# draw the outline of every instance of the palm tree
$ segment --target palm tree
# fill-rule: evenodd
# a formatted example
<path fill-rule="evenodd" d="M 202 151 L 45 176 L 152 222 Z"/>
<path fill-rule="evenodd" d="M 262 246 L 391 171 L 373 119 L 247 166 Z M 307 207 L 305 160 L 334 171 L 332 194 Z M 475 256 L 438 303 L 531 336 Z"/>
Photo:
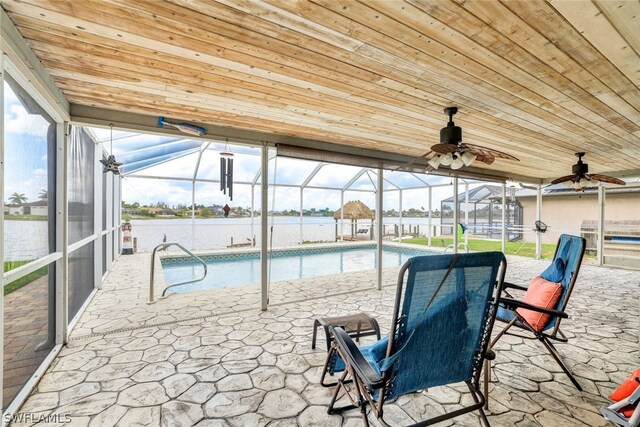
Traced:
<path fill-rule="evenodd" d="M 24 193 L 20 194 L 16 192 L 14 192 L 9 199 L 10 203 L 18 205 L 24 203 L 28 200 Z"/>
<path fill-rule="evenodd" d="M 44 189 L 42 189 L 38 197 L 39 199 L 43 200 L 47 200 L 48 198 L 48 191 Z"/>

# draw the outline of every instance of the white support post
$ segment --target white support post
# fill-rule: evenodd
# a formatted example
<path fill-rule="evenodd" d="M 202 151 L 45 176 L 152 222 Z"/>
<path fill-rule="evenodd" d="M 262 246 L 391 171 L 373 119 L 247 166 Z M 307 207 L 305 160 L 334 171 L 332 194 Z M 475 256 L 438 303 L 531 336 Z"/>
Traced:
<path fill-rule="evenodd" d="M 207 142 L 201 145 L 200 149 L 194 170 L 192 178 L 192 230 L 191 249 L 195 251 L 195 188 L 201 162 L 203 155 L 208 148 L 213 142 Z"/>
<path fill-rule="evenodd" d="M 341 205 L 340 226 L 340 241 L 344 243 L 344 208 L 343 210 L 344 204 L 344 190 L 341 190 Z"/>
<path fill-rule="evenodd" d="M 303 195 L 304 187 L 300 187 L 300 210 L 299 214 L 300 224 L 300 228 L 299 232 L 300 236 L 300 244 L 304 243 L 303 242 Z"/>
<path fill-rule="evenodd" d="M 501 233 L 501 251 L 506 254 L 506 182 L 502 184 L 502 204 L 501 202 L 502 210 Z"/>
<path fill-rule="evenodd" d="M 195 180 L 193 180 L 192 183 L 192 201 L 191 224 L 192 228 L 191 239 L 191 250 L 195 250 Z"/>
<path fill-rule="evenodd" d="M 465 225 L 466 229 L 464 233 L 464 240 L 465 246 L 468 250 L 468 246 L 469 224 L 469 186 L 468 182 L 465 181 Z"/>
<path fill-rule="evenodd" d="M 5 163 L 4 152 L 4 63 L 4 54 L 0 50 L 0 95 L 3 101 L 0 105 L 0 121 L 2 130 L 0 133 L 0 183 L 3 183 L 0 187 L 0 201 L 4 202 L 4 168 Z M 4 287 L 6 283 L 3 274 L 0 278 L 0 284 L 2 287 L 2 292 L 0 292 L 0 344 L 4 350 Z M 4 206 L 0 211 L 0 259 L 4 267 Z M 0 369 L 0 385 L 4 384 L 4 369 Z M 4 367 L 4 351 L 0 352 L 0 366 Z M 3 391 L 3 387 L 0 386 L 0 402 L 4 402 Z"/>
<path fill-rule="evenodd" d="M 428 246 L 430 247 L 432 244 L 432 238 L 433 234 L 432 227 L 432 187 L 429 187 L 428 190 Z"/>
<path fill-rule="evenodd" d="M 106 245 L 106 261 L 107 259 L 106 268 L 107 270 L 111 270 L 112 265 L 113 261 L 113 233 L 112 229 L 113 225 L 113 193 L 114 183 L 113 176 L 110 172 L 105 177 L 107 182 L 106 189 L 106 194 L 104 199 L 106 203 L 106 210 L 107 214 L 106 217 L 107 225 L 106 229 L 110 231 L 106 235 L 107 242 Z"/>
<path fill-rule="evenodd" d="M 383 169 L 378 169 L 378 175 L 377 190 L 376 197 L 377 201 L 376 205 L 377 241 L 377 289 L 382 291 L 382 267 L 383 255 L 382 238 L 383 234 L 382 230 L 383 226 L 383 191 L 384 187 L 383 174 Z"/>
<path fill-rule="evenodd" d="M 117 227 L 115 231 L 116 235 L 116 247 L 115 254 L 116 260 L 120 256 L 122 248 L 121 249 L 122 243 L 122 221 L 121 217 L 122 213 L 122 193 L 121 189 L 122 179 L 119 175 L 116 180 L 117 182 L 117 196 L 115 199 L 115 208 L 116 220 L 114 225 Z"/>
<path fill-rule="evenodd" d="M 57 125 L 57 166 L 58 170 L 56 180 L 56 230 L 57 234 L 56 243 L 56 252 L 62 252 L 62 258 L 56 262 L 56 283 L 55 287 L 56 291 L 55 301 L 56 311 L 56 344 L 65 344 L 67 340 L 68 310 L 68 189 L 68 149 L 69 127 L 68 121 Z"/>
<path fill-rule="evenodd" d="M 605 226 L 605 217 L 606 195 L 605 187 L 602 183 L 598 183 L 598 212 L 597 235 L 597 257 L 598 265 L 604 265 L 604 244 L 605 240 L 604 236 Z"/>
<path fill-rule="evenodd" d="M 458 253 L 458 233 L 459 211 L 458 193 L 459 189 L 459 181 L 458 177 L 453 177 L 453 200 L 454 204 L 453 209 L 453 239 L 454 253 Z"/>
<path fill-rule="evenodd" d="M 251 235 L 252 243 L 255 236 L 254 225 L 255 221 L 255 217 L 254 213 L 255 207 L 255 185 L 251 184 L 251 213 L 250 217 L 251 219 Z"/>
<path fill-rule="evenodd" d="M 99 142 L 94 145 L 94 228 L 93 232 L 96 236 L 96 240 L 94 240 L 94 286 L 97 290 L 102 288 L 102 263 L 103 255 L 102 236 L 101 232 L 107 225 L 102 223 L 103 197 L 103 189 L 102 182 L 103 168 L 100 162 L 102 158 L 102 146 Z"/>
<path fill-rule="evenodd" d="M 268 147 L 265 143 L 262 148 L 261 167 L 261 248 L 260 252 L 261 260 L 261 310 L 267 310 L 268 302 L 268 244 L 268 188 L 269 183 L 268 178 Z"/>
<path fill-rule="evenodd" d="M 536 190 L 536 221 L 541 221 L 542 209 L 542 186 L 538 183 Z M 542 237 L 541 232 L 537 231 L 536 227 L 536 259 L 540 261 L 542 254 Z"/>
<path fill-rule="evenodd" d="M 399 231 L 399 243 L 402 243 L 402 229 L 403 209 L 403 190 L 401 189 L 397 191 L 399 191 L 399 225 L 398 223 Z"/>

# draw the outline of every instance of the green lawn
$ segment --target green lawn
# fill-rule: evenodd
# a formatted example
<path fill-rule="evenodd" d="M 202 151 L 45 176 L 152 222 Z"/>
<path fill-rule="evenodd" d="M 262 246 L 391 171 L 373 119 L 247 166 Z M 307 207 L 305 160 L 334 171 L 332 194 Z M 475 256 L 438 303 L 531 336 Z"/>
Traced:
<path fill-rule="evenodd" d="M 529 257 L 535 257 L 536 244 L 532 242 L 506 242 L 506 254 L 513 255 L 517 255 Z M 468 239 L 469 251 L 478 251 L 482 252 L 491 251 L 501 251 L 501 241 L 474 239 Z M 542 259 L 552 259 L 556 248 L 556 244 L 542 244 Z M 453 243 L 453 239 L 448 237 L 443 238 L 439 237 L 432 237 L 432 246 L 441 246 L 445 247 Z M 414 238 L 410 239 L 403 239 L 403 242 L 417 244 L 427 245 L 428 238 Z M 464 242 L 464 237 L 458 241 Z"/>
<path fill-rule="evenodd" d="M 42 277 L 48 274 L 48 266 L 45 266 L 27 275 L 8 284 L 4 288 L 4 295 L 10 294 L 12 292 L 32 282 L 37 279 Z M 26 264 L 33 260 L 25 260 L 21 261 L 4 261 L 4 272 L 11 270 Z"/>

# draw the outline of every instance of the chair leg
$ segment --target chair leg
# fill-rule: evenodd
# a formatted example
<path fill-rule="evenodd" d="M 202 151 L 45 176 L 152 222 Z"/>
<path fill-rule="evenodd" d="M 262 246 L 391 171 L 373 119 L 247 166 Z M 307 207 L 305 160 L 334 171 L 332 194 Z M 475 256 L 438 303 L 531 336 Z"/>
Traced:
<path fill-rule="evenodd" d="M 326 359 L 321 377 L 320 384 L 325 387 L 330 387 L 336 385 L 337 383 L 330 384 L 326 384 L 325 381 L 326 374 L 328 373 L 329 364 L 333 355 L 335 351 L 336 350 L 332 347 L 329 351 Z"/>
<path fill-rule="evenodd" d="M 483 425 L 486 427 L 491 427 L 487 417 L 482 407 L 479 409 L 481 420 L 482 418 Z"/>
<path fill-rule="evenodd" d="M 343 386 L 343 382 L 347 376 L 348 375 L 348 371 L 346 368 L 345 370 L 336 384 L 336 386 L 332 397 L 328 407 L 327 413 L 329 414 L 333 414 L 334 412 L 334 406 L 340 391 L 340 390 Z"/>
<path fill-rule="evenodd" d="M 367 403 L 366 399 L 365 399 L 360 396 L 360 403 L 359 401 L 360 406 L 361 416 L 363 420 L 365 427 L 369 427 L 369 422 L 367 414 Z"/>
<path fill-rule="evenodd" d="M 314 349 L 316 348 L 317 330 L 320 325 L 317 319 L 315 321 L 314 319 L 313 331 L 312 340 L 312 344 L 311 348 Z"/>
<path fill-rule="evenodd" d="M 584 391 L 580 385 L 575 378 L 569 369 L 563 361 L 560 355 L 555 347 L 547 338 L 543 336 L 544 337 L 538 337 L 543 344 L 565 373 L 573 384 L 579 391 Z"/>
<path fill-rule="evenodd" d="M 487 359 L 485 359 L 484 364 L 485 362 L 484 370 L 485 368 L 484 377 L 484 382 L 485 400 L 486 398 L 484 409 L 488 410 L 489 408 L 489 383 L 491 379 L 491 361 Z"/>
<path fill-rule="evenodd" d="M 467 383 L 467 385 L 471 393 L 473 399 L 476 404 L 480 404 L 480 407 L 478 409 L 482 422 L 485 427 L 490 427 L 490 424 L 487 418 L 480 401 L 477 396 L 474 388 L 471 383 Z M 487 403 L 488 397 L 485 396 L 485 406 Z"/>

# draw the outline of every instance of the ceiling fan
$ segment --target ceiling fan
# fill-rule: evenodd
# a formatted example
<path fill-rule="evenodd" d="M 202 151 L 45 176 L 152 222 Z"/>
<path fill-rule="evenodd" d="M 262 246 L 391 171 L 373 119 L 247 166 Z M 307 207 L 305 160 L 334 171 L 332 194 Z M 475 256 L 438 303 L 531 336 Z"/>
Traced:
<path fill-rule="evenodd" d="M 428 160 L 428 170 L 438 169 L 441 166 L 448 166 L 452 169 L 457 170 L 464 166 L 469 166 L 475 162 L 479 161 L 489 165 L 493 163 L 496 158 L 519 161 L 516 157 L 500 151 L 468 143 L 462 143 L 462 129 L 453 122 L 453 117 L 458 111 L 458 107 L 448 107 L 444 109 L 445 115 L 449 116 L 449 121 L 446 126 L 440 130 L 440 143 L 433 145 L 430 151 L 420 156 L 408 163 L 399 167 L 396 170 L 402 169 L 417 162 L 421 159 L 428 157 L 431 153 L 435 153 L 435 156 Z"/>
<path fill-rule="evenodd" d="M 577 163 L 572 166 L 572 174 L 558 178 L 552 181 L 551 184 L 556 184 L 563 183 L 567 187 L 571 187 L 578 191 L 583 191 L 589 185 L 593 185 L 596 181 L 620 185 L 626 185 L 626 183 L 620 179 L 604 175 L 588 173 L 588 164 L 583 162 L 582 157 L 586 154 L 583 152 L 579 152 L 575 154 L 578 158 Z"/>

